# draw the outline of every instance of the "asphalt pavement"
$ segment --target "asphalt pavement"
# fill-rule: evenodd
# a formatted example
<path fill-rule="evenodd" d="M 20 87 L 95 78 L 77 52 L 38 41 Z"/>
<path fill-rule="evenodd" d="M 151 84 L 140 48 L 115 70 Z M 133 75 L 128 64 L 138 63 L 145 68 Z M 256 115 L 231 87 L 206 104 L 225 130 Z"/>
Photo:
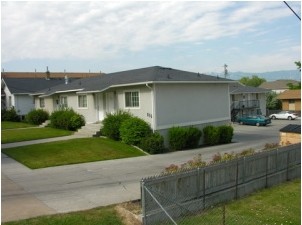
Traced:
<path fill-rule="evenodd" d="M 260 127 L 234 124 L 234 134 L 233 143 L 229 144 L 209 147 L 204 147 L 192 150 L 181 151 L 158 155 L 152 155 L 139 157 L 71 165 L 32 170 L 19 163 L 3 154 L 1 154 L 2 163 L 1 167 L 2 183 L 1 188 L 2 218 L 2 222 L 28 218 L 44 215 L 82 210 L 119 203 L 127 201 L 135 200 L 140 198 L 140 180 L 145 177 L 154 176 L 160 174 L 165 168 L 171 164 L 175 164 L 179 165 L 192 159 L 196 155 L 201 154 L 203 159 L 209 161 L 216 152 L 239 152 L 245 149 L 252 148 L 256 150 L 262 149 L 266 143 L 279 143 L 279 129 L 290 123 L 295 124 L 300 124 L 300 120 L 292 121 L 284 121 L 278 120 L 265 127 Z M 2 148 L 6 148 L 11 147 L 11 145 L 2 145 Z M 35 140 L 32 144 L 42 142 Z M 47 140 L 54 141 L 58 139 Z"/>

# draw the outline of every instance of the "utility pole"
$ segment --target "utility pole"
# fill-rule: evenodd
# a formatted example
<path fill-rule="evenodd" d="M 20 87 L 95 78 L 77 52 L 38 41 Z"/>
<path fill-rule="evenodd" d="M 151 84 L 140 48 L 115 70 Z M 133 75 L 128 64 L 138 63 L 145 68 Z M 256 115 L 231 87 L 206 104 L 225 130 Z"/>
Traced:
<path fill-rule="evenodd" d="M 224 64 L 223 68 L 224 66 L 224 75 L 226 79 L 228 75 L 228 70 L 227 69 L 228 65 Z"/>

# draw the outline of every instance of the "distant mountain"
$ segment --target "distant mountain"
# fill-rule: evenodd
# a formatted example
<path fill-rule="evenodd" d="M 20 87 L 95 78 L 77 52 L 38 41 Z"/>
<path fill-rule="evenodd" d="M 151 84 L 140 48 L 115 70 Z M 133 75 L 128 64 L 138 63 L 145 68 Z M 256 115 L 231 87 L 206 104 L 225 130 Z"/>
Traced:
<path fill-rule="evenodd" d="M 238 80 L 242 78 L 247 76 L 250 77 L 254 75 L 257 75 L 258 77 L 266 79 L 268 81 L 272 81 L 282 79 L 290 79 L 294 80 L 301 81 L 301 72 L 298 70 L 284 70 L 282 71 L 263 72 L 259 73 L 241 72 L 229 72 L 228 77 L 229 79 Z M 216 75 L 223 76 L 225 75 L 215 73 L 211 73 L 211 75 Z"/>

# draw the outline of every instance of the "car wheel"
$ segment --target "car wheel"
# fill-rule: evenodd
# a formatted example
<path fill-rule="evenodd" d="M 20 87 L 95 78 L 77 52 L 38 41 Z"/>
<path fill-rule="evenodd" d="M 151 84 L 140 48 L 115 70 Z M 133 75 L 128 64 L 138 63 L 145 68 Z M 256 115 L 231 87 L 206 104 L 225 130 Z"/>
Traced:
<path fill-rule="evenodd" d="M 256 126 L 259 127 L 260 125 L 260 123 L 256 123 Z"/>
<path fill-rule="evenodd" d="M 290 116 L 289 115 L 288 120 L 292 120 L 292 117 Z"/>
<path fill-rule="evenodd" d="M 277 118 L 274 116 L 272 116 L 272 119 L 275 120 Z"/>

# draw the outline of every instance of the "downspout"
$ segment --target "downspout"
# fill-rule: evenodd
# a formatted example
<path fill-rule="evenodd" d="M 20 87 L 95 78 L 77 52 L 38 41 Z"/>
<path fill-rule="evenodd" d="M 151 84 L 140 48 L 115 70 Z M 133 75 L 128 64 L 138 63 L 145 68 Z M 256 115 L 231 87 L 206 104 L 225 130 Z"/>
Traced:
<path fill-rule="evenodd" d="M 154 101 L 154 92 L 152 87 L 150 87 L 148 83 L 146 83 L 146 87 L 150 89 L 151 91 L 151 100 L 152 116 L 152 130 L 154 134 L 155 128 L 155 116 Z"/>

